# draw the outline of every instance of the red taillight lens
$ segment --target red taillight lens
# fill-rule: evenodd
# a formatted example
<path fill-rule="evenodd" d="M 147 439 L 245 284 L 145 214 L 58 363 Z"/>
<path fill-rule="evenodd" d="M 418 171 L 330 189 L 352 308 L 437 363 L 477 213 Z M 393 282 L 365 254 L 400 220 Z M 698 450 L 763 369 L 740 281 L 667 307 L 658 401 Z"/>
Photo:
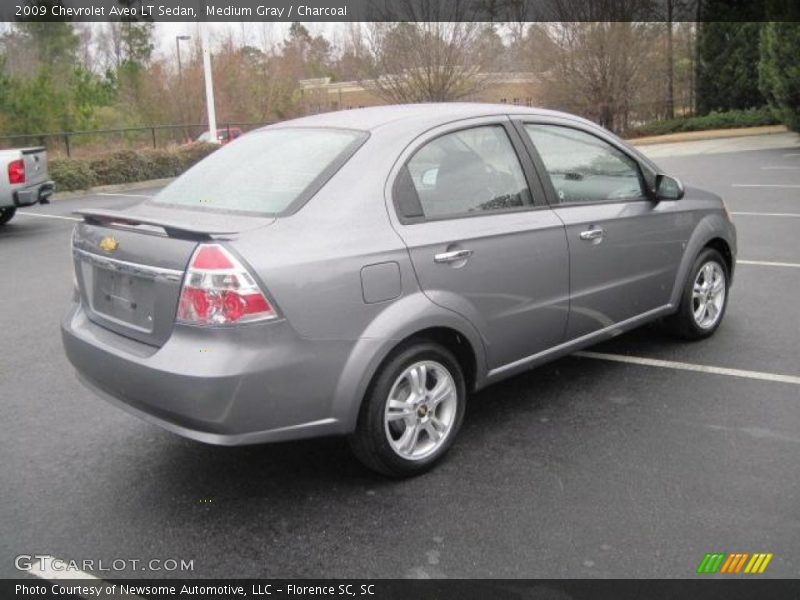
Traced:
<path fill-rule="evenodd" d="M 8 165 L 8 176 L 10 184 L 18 184 L 25 183 L 26 178 L 24 161 L 21 159 L 12 161 Z"/>
<path fill-rule="evenodd" d="M 235 267 L 219 246 L 211 245 L 201 245 L 198 249 L 194 256 L 192 263 L 192 267 L 196 269 L 217 270 L 232 269 Z"/>
<path fill-rule="evenodd" d="M 217 244 L 202 244 L 196 249 L 186 273 L 180 297 L 177 316 L 178 322 L 199 325 L 223 325 L 275 318 L 276 313 L 251 275 L 237 259 L 221 246 Z"/>

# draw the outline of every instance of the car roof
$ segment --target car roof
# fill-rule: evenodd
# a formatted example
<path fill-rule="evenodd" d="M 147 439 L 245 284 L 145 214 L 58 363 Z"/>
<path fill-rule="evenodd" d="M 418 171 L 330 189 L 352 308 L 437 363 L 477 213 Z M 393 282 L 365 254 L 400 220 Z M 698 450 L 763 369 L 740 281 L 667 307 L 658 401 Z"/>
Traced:
<path fill-rule="evenodd" d="M 407 121 L 424 121 L 426 126 L 448 123 L 460 119 L 511 114 L 518 115 L 525 114 L 566 118 L 588 123 L 585 119 L 566 113 L 539 108 L 524 107 L 516 105 L 462 102 L 447 102 L 443 103 L 398 104 L 343 110 L 317 114 L 281 122 L 270 127 L 290 127 L 294 126 L 313 127 L 333 127 L 357 129 L 371 131 L 386 125 Z"/>
<path fill-rule="evenodd" d="M 389 139 L 400 145 L 407 143 L 423 132 L 440 126 L 465 119 L 508 115 L 513 117 L 524 116 L 548 117 L 580 125 L 596 134 L 611 140 L 626 147 L 628 152 L 634 155 L 641 161 L 657 171 L 658 167 L 636 148 L 627 144 L 617 136 L 588 119 L 569 113 L 536 107 L 530 107 L 508 104 L 461 102 L 443 102 L 439 103 L 418 103 L 385 105 L 321 113 L 279 122 L 259 129 L 257 131 L 280 128 L 302 127 L 339 128 L 381 133 L 383 139 Z"/>

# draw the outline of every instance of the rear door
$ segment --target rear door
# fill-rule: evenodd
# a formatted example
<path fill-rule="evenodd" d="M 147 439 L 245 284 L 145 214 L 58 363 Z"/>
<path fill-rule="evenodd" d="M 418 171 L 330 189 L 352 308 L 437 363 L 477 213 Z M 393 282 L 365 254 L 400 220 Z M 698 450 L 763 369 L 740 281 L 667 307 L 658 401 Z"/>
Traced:
<path fill-rule="evenodd" d="M 554 210 L 565 224 L 570 250 L 570 312 L 567 339 L 574 339 L 668 305 L 680 261 L 686 226 L 674 201 L 655 202 L 650 199 L 644 173 L 639 163 L 620 146 L 576 125 L 545 121 L 520 122 L 520 130 L 527 138 L 538 169 L 547 175 L 547 185 Z"/>
<path fill-rule="evenodd" d="M 530 164 L 520 160 L 525 153 L 520 139 L 507 118 L 478 119 L 429 132 L 405 153 L 393 183 L 392 194 L 398 217 L 396 228 L 408 247 L 420 286 L 432 301 L 463 315 L 480 331 L 486 345 L 490 370 L 529 356 L 562 342 L 568 311 L 568 251 L 563 224 L 545 204 L 543 192 Z"/>

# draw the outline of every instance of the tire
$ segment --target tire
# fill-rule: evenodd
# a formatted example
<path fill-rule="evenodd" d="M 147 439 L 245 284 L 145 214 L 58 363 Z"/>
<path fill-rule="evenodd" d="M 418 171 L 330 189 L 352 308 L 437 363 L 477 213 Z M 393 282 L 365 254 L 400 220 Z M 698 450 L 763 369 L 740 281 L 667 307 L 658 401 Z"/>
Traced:
<path fill-rule="evenodd" d="M 0 226 L 4 225 L 10 221 L 14 216 L 16 212 L 16 206 L 6 207 L 0 208 Z"/>
<path fill-rule="evenodd" d="M 427 471 L 445 455 L 451 446 L 462 424 L 466 405 L 466 385 L 459 363 L 451 352 L 437 343 L 420 340 L 402 346 L 393 352 L 375 375 L 367 391 L 359 413 L 356 430 L 349 438 L 350 445 L 356 457 L 367 467 L 379 473 L 396 478 L 412 477 Z M 425 393 L 416 383 L 425 374 Z"/>
<path fill-rule="evenodd" d="M 678 311 L 665 322 L 674 334 L 684 339 L 693 341 L 707 338 L 714 334 L 721 324 L 727 307 L 729 296 L 729 270 L 725 261 L 717 250 L 705 247 L 697 256 L 685 284 Z M 711 292 L 706 283 L 706 279 L 710 279 Z M 696 285 L 699 298 L 694 294 Z M 717 295 L 721 293 L 721 298 Z"/>

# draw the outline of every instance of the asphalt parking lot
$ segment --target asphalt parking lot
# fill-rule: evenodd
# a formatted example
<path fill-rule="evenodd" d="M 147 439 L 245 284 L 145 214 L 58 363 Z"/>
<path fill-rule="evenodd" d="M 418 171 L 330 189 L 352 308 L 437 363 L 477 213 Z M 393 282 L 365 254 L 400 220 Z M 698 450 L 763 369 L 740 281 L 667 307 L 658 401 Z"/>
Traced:
<path fill-rule="evenodd" d="M 211 447 L 182 439 L 116 410 L 80 387 L 62 352 L 58 324 L 71 292 L 70 211 L 88 205 L 119 208 L 138 202 L 156 190 L 73 198 L 26 210 L 0 232 L 0 332 L 1 423 L 0 577 L 15 577 L 14 556 L 40 553 L 66 559 L 193 559 L 195 577 L 691 577 L 706 552 L 774 552 L 766 577 L 800 577 L 800 186 L 800 141 L 788 135 L 720 147 L 687 144 L 646 148 L 668 172 L 725 196 L 739 231 L 739 263 L 726 320 L 714 338 L 695 344 L 677 342 L 651 326 L 590 349 L 603 355 L 569 357 L 487 389 L 471 399 L 462 434 L 445 462 L 429 474 L 404 483 L 381 479 L 362 469 L 339 438 L 242 448 Z M 114 576 L 161 577 L 175 573 L 128 570 Z M 667 361 L 654 367 L 646 359 Z"/>

